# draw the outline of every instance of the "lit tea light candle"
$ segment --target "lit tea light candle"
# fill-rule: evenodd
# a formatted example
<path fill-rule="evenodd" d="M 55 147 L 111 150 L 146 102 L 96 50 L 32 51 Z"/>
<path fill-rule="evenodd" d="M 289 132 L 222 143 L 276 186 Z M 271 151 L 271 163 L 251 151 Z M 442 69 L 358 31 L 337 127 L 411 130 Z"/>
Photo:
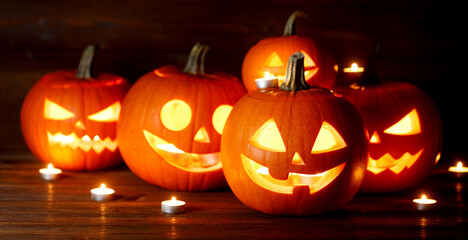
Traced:
<path fill-rule="evenodd" d="M 185 211 L 185 207 L 186 203 L 184 201 L 176 200 L 175 196 L 174 198 L 173 196 L 171 200 L 166 200 L 161 203 L 161 209 L 163 213 L 172 214 L 182 213 Z"/>
<path fill-rule="evenodd" d="M 115 190 L 110 188 L 107 188 L 103 182 L 99 188 L 95 188 L 91 190 L 91 196 L 92 200 L 97 201 L 103 201 L 112 200 L 115 192 Z"/>
<path fill-rule="evenodd" d="M 364 69 L 363 67 L 359 67 L 357 63 L 352 63 L 351 66 L 343 69 L 343 72 L 348 73 L 361 73 L 365 70 Z"/>
<path fill-rule="evenodd" d="M 278 87 L 278 78 L 268 72 L 265 72 L 265 74 L 264 78 L 260 78 L 255 80 L 256 85 L 258 89 L 270 88 L 274 88 Z"/>
<path fill-rule="evenodd" d="M 39 170 L 41 177 L 45 180 L 49 180 L 47 181 L 58 179 L 60 176 L 62 172 L 63 171 L 57 168 L 54 168 L 52 164 L 50 163 L 49 163 L 47 168 L 43 168 Z"/>
<path fill-rule="evenodd" d="M 414 199 L 413 202 L 415 203 L 417 210 L 421 210 L 420 211 L 432 209 L 434 205 L 437 201 L 433 199 L 428 199 L 424 193 L 420 199 Z"/>
<path fill-rule="evenodd" d="M 461 161 L 459 161 L 456 166 L 453 166 L 449 167 L 449 171 L 455 174 L 455 176 L 460 177 L 468 175 L 468 167 L 464 167 Z"/>

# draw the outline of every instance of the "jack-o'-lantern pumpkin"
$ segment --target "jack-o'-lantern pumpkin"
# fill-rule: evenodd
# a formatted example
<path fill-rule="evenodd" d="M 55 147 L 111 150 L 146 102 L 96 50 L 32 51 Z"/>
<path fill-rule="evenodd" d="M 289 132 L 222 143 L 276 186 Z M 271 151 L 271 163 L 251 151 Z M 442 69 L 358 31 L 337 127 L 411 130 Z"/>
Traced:
<path fill-rule="evenodd" d="M 78 70 L 57 71 L 45 75 L 31 89 L 24 100 L 21 112 L 21 123 L 23 135 L 32 153 L 42 161 L 66 170 L 93 170 L 100 169 L 115 165 L 121 162 L 121 158 L 117 149 L 118 145 L 116 137 L 116 126 L 123 98 L 130 87 L 130 83 L 122 77 L 106 73 L 99 75 L 95 78 L 91 76 L 90 68 L 95 46 L 88 46 L 83 53 Z"/>
<path fill-rule="evenodd" d="M 224 129 L 221 149 L 223 169 L 228 183 L 235 195 L 246 205 L 261 212 L 277 215 L 307 215 L 324 213 L 343 206 L 357 193 L 363 178 L 367 159 L 367 141 L 362 119 L 352 104 L 328 90 L 320 87 L 310 87 L 305 80 L 303 66 L 304 55 L 299 52 L 292 55 L 289 61 L 285 81 L 280 88 L 269 88 L 250 92 L 240 100 L 234 107 Z"/>
<path fill-rule="evenodd" d="M 261 40 L 255 45 L 249 49 L 244 59 L 242 67 L 242 79 L 248 91 L 256 90 L 255 79 L 263 78 L 268 75 L 278 77 L 279 86 L 284 82 L 284 76 L 289 56 L 296 52 L 301 52 L 304 56 L 305 79 L 309 85 L 314 85 L 327 88 L 331 88 L 335 81 L 337 72 L 336 69 L 336 61 L 332 53 L 320 46 L 317 42 L 306 36 L 299 36 L 295 34 L 295 23 L 298 17 L 302 17 L 306 16 L 304 11 L 298 10 L 289 17 L 284 30 L 283 36 L 266 38 Z"/>
<path fill-rule="evenodd" d="M 221 136 L 225 122 L 233 106 L 240 97 L 245 94 L 245 90 L 237 78 L 223 73 L 204 74 L 203 60 L 208 47 L 198 43 L 193 48 L 184 71 L 179 70 L 176 66 L 164 66 L 141 77 L 130 90 L 122 105 L 122 114 L 118 126 L 118 134 L 120 141 L 120 150 L 127 165 L 136 175 L 150 183 L 172 190 L 193 191 L 202 191 L 216 189 L 226 186 L 219 155 Z"/>
<path fill-rule="evenodd" d="M 380 47 L 380 43 L 376 41 L 360 82 L 347 86 L 335 89 L 341 93 L 356 106 L 363 116 L 369 136 L 369 159 L 365 178 L 361 188 L 361 192 L 390 192 L 402 190 L 417 185 L 428 175 L 440 156 L 442 141 L 442 127 L 439 114 L 435 106 L 428 96 L 416 87 L 408 83 L 398 82 L 381 81 L 376 74 L 376 65 Z"/>

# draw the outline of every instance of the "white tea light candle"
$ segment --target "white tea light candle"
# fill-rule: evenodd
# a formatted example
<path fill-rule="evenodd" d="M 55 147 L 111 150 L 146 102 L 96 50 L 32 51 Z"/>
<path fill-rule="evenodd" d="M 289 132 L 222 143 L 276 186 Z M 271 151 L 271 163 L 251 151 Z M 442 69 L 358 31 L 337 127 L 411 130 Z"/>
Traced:
<path fill-rule="evenodd" d="M 464 167 L 462 162 L 460 161 L 459 161 L 456 166 L 449 167 L 449 169 L 448 169 L 451 173 L 455 174 L 456 177 L 462 177 L 468 175 L 468 167 Z"/>
<path fill-rule="evenodd" d="M 278 86 L 278 78 L 268 72 L 265 72 L 264 77 L 265 78 L 261 78 L 255 79 L 255 83 L 257 88 L 259 89 L 272 88 L 277 88 Z"/>
<path fill-rule="evenodd" d="M 421 211 L 428 210 L 432 209 L 434 205 L 437 201 L 433 199 L 428 199 L 424 193 L 420 199 L 414 199 L 413 202 L 415 203 L 416 207 L 417 210 Z"/>
<path fill-rule="evenodd" d="M 49 180 L 47 181 L 58 179 L 60 176 L 62 172 L 63 171 L 57 168 L 54 168 L 52 164 L 50 163 L 49 163 L 47 168 L 43 168 L 39 170 L 41 177 L 45 180 Z"/>
<path fill-rule="evenodd" d="M 171 200 L 166 200 L 161 203 L 161 209 L 163 213 L 172 214 L 182 213 L 185 211 L 185 207 L 186 203 L 184 201 L 176 200 L 175 196 L 174 198 L 173 196 Z"/>
<path fill-rule="evenodd" d="M 97 201 L 105 201 L 112 200 L 115 192 L 115 190 L 110 188 L 107 188 L 103 182 L 99 188 L 95 188 L 91 190 L 91 196 L 92 200 Z"/>

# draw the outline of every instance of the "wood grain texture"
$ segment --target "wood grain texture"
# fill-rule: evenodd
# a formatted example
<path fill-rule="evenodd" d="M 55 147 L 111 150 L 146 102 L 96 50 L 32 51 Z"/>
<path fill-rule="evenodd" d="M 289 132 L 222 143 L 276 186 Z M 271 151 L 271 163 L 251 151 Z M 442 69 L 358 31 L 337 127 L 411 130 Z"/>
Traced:
<path fill-rule="evenodd" d="M 298 9 L 304 9 L 309 17 L 297 21 L 297 34 L 313 37 L 334 53 L 340 67 L 348 66 L 353 60 L 364 64 L 373 36 L 380 36 L 384 39 L 378 72 L 383 79 L 413 83 L 428 93 L 441 111 L 444 123 L 446 153 L 454 157 L 467 156 L 465 144 L 455 140 L 460 134 L 467 135 L 468 130 L 452 102 L 464 102 L 462 88 L 456 87 L 464 81 L 464 56 L 468 34 L 463 30 L 467 22 L 461 1 L 442 2 L 419 0 L 414 1 L 330 0 L 227 0 L 223 1 L 209 0 L 145 0 L 131 1 L 99 0 L 55 0 L 45 1 L 23 0 L 2 0 L 0 6 L 0 115 L 4 117 L 0 121 L 0 151 L 23 152 L 27 150 L 21 136 L 18 118 L 22 100 L 33 84 L 46 73 L 56 70 L 76 68 L 83 47 L 91 43 L 98 45 L 100 50 L 96 54 L 94 70 L 98 72 L 111 72 L 123 76 L 133 82 L 146 73 L 165 64 L 183 66 L 192 45 L 198 40 L 212 47 L 206 58 L 207 72 L 222 71 L 239 77 L 243 58 L 250 47 L 263 38 L 280 35 L 289 14 Z"/>
<path fill-rule="evenodd" d="M 0 235 L 2 239 L 42 239 L 46 238 L 75 239 L 248 239 L 292 239 L 296 237 L 320 239 L 427 239 L 465 239 L 468 232 L 467 182 L 454 179 L 448 175 L 445 166 L 440 166 L 422 185 L 404 192 L 380 195 L 367 195 L 359 194 L 344 208 L 325 215 L 310 217 L 276 217 L 260 213 L 246 207 L 227 189 L 222 191 L 201 193 L 173 192 L 148 184 L 138 178 L 124 166 L 104 171 L 90 172 L 64 172 L 64 177 L 56 181 L 48 182 L 40 178 L 38 169 L 45 166 L 31 155 L 0 155 Z M 169 198 L 174 196 L 187 202 L 187 213 L 175 215 L 161 214 L 160 202 Z M 98 186 L 102 181 L 116 190 L 116 200 L 99 203 L 91 200 L 89 190 Z M 436 207 L 432 212 L 417 212 L 412 205 L 412 199 L 420 196 L 423 192 L 438 200 Z"/>

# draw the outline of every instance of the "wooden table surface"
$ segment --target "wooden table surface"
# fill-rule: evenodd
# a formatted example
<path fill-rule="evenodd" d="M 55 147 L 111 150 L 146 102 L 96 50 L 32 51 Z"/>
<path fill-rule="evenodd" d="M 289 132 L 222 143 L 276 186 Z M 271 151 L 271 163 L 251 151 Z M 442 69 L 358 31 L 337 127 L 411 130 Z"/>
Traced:
<path fill-rule="evenodd" d="M 143 239 L 170 239 L 174 238 L 187 239 L 255 239 L 282 238 L 291 239 L 298 237 L 310 239 L 341 239 L 348 238 L 367 239 L 436 238 L 465 239 L 468 232 L 468 181 L 452 177 L 447 173 L 446 166 L 438 166 L 424 183 L 417 187 L 403 192 L 379 195 L 369 195 L 359 194 L 344 208 L 322 216 L 302 217 L 281 217 L 262 214 L 243 205 L 229 189 L 214 192 L 198 193 L 176 192 L 163 189 L 149 184 L 138 178 L 124 165 L 109 170 L 92 172 L 73 172 L 65 171 L 61 179 L 49 182 L 41 179 L 37 170 L 45 165 L 30 155 L 0 156 L 0 239 L 29 239 L 33 238 L 46 239 L 54 238 L 67 239 L 71 238 L 86 239 L 108 238 Z M 116 190 L 116 199 L 109 202 L 95 202 L 90 199 L 90 189 L 98 186 L 102 181 Z M 173 215 L 161 214 L 161 201 L 169 198 L 174 196 L 187 202 L 187 213 Z M 411 200 L 418 197 L 423 192 L 438 200 L 436 207 L 433 211 L 416 211 Z"/>

